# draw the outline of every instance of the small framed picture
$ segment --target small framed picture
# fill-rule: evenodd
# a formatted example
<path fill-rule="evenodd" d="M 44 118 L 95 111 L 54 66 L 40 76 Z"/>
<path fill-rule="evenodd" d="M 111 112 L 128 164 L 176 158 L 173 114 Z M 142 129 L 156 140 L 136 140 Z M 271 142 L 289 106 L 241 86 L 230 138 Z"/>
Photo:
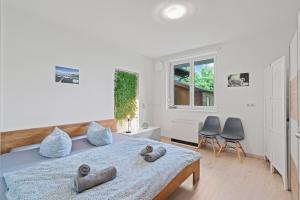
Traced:
<path fill-rule="evenodd" d="M 239 74 L 232 74 L 228 76 L 228 87 L 238 87 L 249 86 L 249 73 L 241 73 Z"/>
<path fill-rule="evenodd" d="M 55 82 L 61 83 L 78 84 L 79 84 L 79 68 L 73 67 L 69 67 L 55 66 Z"/>

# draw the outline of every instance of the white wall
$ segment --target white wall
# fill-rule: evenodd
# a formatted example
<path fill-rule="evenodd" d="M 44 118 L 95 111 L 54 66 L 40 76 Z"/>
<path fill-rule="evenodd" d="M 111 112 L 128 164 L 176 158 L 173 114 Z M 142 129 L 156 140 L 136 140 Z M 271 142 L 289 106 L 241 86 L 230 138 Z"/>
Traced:
<path fill-rule="evenodd" d="M 181 53 L 157 59 L 157 61 L 165 61 L 169 59 L 186 55 L 199 54 L 216 49 L 218 50 L 217 60 L 218 64 L 216 74 L 216 90 L 217 112 L 213 113 L 194 111 L 186 111 L 170 110 L 166 109 L 166 93 L 167 89 L 166 82 L 166 67 L 161 71 L 155 70 L 155 99 L 154 120 L 156 125 L 161 126 L 164 135 L 178 139 L 194 142 L 197 142 L 197 137 L 198 123 L 204 120 L 207 115 L 217 115 L 220 117 L 222 126 L 226 118 L 232 116 L 241 118 L 244 126 L 246 137 L 243 143 L 247 152 L 258 155 L 263 155 L 263 71 L 266 66 L 279 57 L 285 55 L 288 59 L 289 46 L 293 33 L 296 28 L 288 27 L 279 31 L 275 31 L 240 41 L 236 41 L 205 49 L 200 49 Z M 227 78 L 230 73 L 241 73 L 244 72 L 250 72 L 250 87 L 230 88 L 227 87 Z M 248 103 L 254 104 L 254 107 L 247 107 Z"/>
<path fill-rule="evenodd" d="M 290 71 L 289 84 L 289 89 L 291 98 L 290 101 L 291 102 L 290 109 L 290 137 L 291 143 L 290 141 L 291 149 L 291 154 L 292 158 L 296 165 L 298 164 L 297 151 L 298 151 L 297 146 L 297 140 L 295 136 L 297 132 L 298 128 L 298 124 L 297 107 L 297 79 L 298 63 L 297 56 L 298 50 L 297 52 L 298 45 L 297 32 L 296 32 L 290 45 L 291 61 Z"/>
<path fill-rule="evenodd" d="M 2 66 L 3 70 L 1 86 L 2 90 L 0 101 L 0 112 L 3 117 L 2 130 L 8 130 L 28 128 L 109 118 L 113 118 L 113 89 L 114 69 L 119 68 L 135 71 L 140 74 L 140 104 L 145 103 L 145 109 L 140 109 L 141 123 L 145 121 L 152 122 L 152 116 L 155 125 L 161 126 L 165 135 L 179 139 L 196 142 L 197 136 L 198 122 L 203 121 L 208 114 L 215 114 L 220 116 L 223 125 L 227 116 L 237 116 L 242 118 L 246 134 L 244 144 L 248 152 L 259 155 L 263 155 L 263 69 L 274 60 L 283 55 L 288 56 L 288 46 L 294 31 L 293 27 L 281 27 L 280 30 L 239 41 L 230 42 L 222 45 L 218 55 L 217 81 L 216 86 L 217 92 L 216 96 L 218 109 L 216 113 L 167 110 L 166 105 L 167 79 L 166 68 L 153 72 L 151 60 L 128 50 L 95 40 L 65 27 L 54 24 L 24 11 L 15 9 L 9 5 L 9 1 L 5 1 L 4 5 L 3 22 L 1 29 L 4 36 Z M 80 66 L 80 85 L 58 84 L 54 82 L 54 65 Z M 239 72 L 250 72 L 250 87 L 236 88 L 227 88 L 227 75 Z M 216 48 L 212 47 L 175 54 L 157 59 L 162 61 L 179 56 L 202 53 Z M 245 107 L 249 103 L 255 103 L 254 107 Z M 152 97 L 154 97 L 154 105 L 152 105 Z"/>
<path fill-rule="evenodd" d="M 0 130 L 2 130 L 3 124 L 3 112 L 1 112 L 3 109 L 3 77 L 3 67 L 2 63 L 3 59 L 2 60 L 3 46 L 3 40 L 2 35 L 3 37 L 2 31 L 3 33 L 2 25 L 3 15 L 3 11 L 2 0 L 0 0 Z"/>
<path fill-rule="evenodd" d="M 2 130 L 11 130 L 87 121 L 112 118 L 114 117 L 114 71 L 116 68 L 134 71 L 139 73 L 140 80 L 139 84 L 140 104 L 145 103 L 145 109 L 140 108 L 140 123 L 146 121 L 151 123 L 152 117 L 150 106 L 152 95 L 151 83 L 152 83 L 151 77 L 153 72 L 152 65 L 152 60 L 131 51 L 115 46 L 111 46 L 92 39 L 73 31 L 47 21 L 39 17 L 21 10 L 17 10 L 9 5 L 9 1 L 5 1 L 5 7 L 4 20 L 1 28 L 4 36 L 3 53 L 3 99 L 1 112 L 3 115 L 3 125 Z M 54 69 L 55 65 L 72 66 L 80 66 L 80 85 L 54 83 Z"/>

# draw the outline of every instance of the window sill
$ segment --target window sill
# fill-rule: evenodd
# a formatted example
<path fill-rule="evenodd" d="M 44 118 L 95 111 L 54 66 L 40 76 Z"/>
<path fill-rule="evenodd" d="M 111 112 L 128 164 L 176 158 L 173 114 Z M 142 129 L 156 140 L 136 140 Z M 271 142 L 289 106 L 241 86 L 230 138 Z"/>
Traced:
<path fill-rule="evenodd" d="M 217 107 L 215 106 L 207 108 L 190 108 L 176 107 L 178 108 L 174 107 L 175 108 L 171 107 L 167 107 L 167 110 L 178 111 L 182 111 L 197 112 L 201 112 L 214 113 L 218 112 L 217 109 Z"/>

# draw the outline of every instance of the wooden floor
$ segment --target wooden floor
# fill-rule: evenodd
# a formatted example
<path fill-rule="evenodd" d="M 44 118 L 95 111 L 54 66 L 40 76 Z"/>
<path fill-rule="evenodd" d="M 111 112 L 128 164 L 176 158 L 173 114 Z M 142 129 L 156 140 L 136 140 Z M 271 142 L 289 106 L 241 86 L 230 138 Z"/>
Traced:
<path fill-rule="evenodd" d="M 269 170 L 269 165 L 264 160 L 255 158 L 243 158 L 242 161 L 238 161 L 236 154 L 224 152 L 219 158 L 214 156 L 211 149 L 207 148 L 204 148 L 199 151 L 204 156 L 201 160 L 200 180 L 197 186 L 194 189 L 192 182 L 192 177 L 189 177 L 171 196 L 168 200 L 292 200 L 291 192 L 285 191 L 283 189 L 283 185 L 281 177 L 277 174 L 271 174 Z M 179 145 L 188 148 L 193 148 L 185 145 Z"/>

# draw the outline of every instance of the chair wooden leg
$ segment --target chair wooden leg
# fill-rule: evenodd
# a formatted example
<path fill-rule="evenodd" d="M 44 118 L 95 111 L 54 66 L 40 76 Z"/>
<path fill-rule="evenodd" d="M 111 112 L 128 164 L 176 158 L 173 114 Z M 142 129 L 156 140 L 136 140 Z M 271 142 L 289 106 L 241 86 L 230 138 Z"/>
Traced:
<path fill-rule="evenodd" d="M 235 142 L 236 146 L 236 148 L 235 148 L 237 152 L 238 159 L 241 160 L 240 152 L 240 148 L 239 147 L 238 142 Z"/>
<path fill-rule="evenodd" d="M 216 137 L 212 139 L 216 142 L 214 143 L 217 144 L 219 149 L 218 148 L 218 152 L 217 150 L 215 154 L 216 158 L 218 155 L 218 153 L 221 148 L 221 146 L 217 138 Z"/>
<path fill-rule="evenodd" d="M 201 140 L 199 136 L 198 138 L 198 147 L 196 148 L 200 149 L 202 146 L 202 145 L 204 138 L 204 136 L 201 136 Z"/>
<path fill-rule="evenodd" d="M 221 148 L 220 148 L 218 153 L 217 156 L 219 156 L 220 155 L 222 150 L 224 147 L 225 146 L 221 146 Z"/>
<path fill-rule="evenodd" d="M 225 139 L 225 142 L 223 146 L 222 145 L 217 155 L 218 157 L 220 155 L 222 151 L 224 151 L 227 146 L 227 141 Z"/>
<path fill-rule="evenodd" d="M 216 142 L 219 147 L 220 149 L 221 147 L 221 146 L 217 138 L 215 137 Z"/>
<path fill-rule="evenodd" d="M 211 139 L 211 143 L 213 150 L 215 156 L 216 154 L 216 152 L 214 142 L 214 138 Z"/>
<path fill-rule="evenodd" d="M 238 142 L 239 148 L 240 148 L 245 157 L 247 157 L 247 156 L 244 150 L 239 141 Z"/>
<path fill-rule="evenodd" d="M 228 143 L 229 142 L 225 141 L 225 146 L 223 150 L 224 151 L 227 147 Z"/>

